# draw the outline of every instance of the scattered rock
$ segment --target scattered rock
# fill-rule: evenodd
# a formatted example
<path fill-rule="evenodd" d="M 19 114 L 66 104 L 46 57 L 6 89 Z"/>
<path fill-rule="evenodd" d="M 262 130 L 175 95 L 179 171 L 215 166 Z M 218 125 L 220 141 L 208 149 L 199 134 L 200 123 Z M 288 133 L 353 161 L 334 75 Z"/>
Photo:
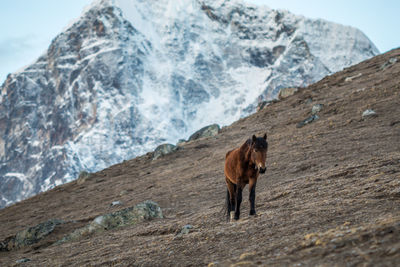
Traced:
<path fill-rule="evenodd" d="M 239 260 L 251 260 L 255 258 L 256 254 L 255 252 L 248 252 L 241 254 L 239 258 Z"/>
<path fill-rule="evenodd" d="M 173 238 L 176 239 L 182 238 L 182 236 L 189 233 L 192 228 L 193 230 L 193 226 L 189 224 L 188 224 L 184 226 L 183 226 L 182 230 Z"/>
<path fill-rule="evenodd" d="M 111 213 L 103 215 L 97 217 L 90 223 L 84 227 L 76 230 L 70 234 L 58 241 L 58 243 L 62 243 L 79 239 L 83 236 L 86 236 L 94 233 L 117 228 L 129 225 L 134 225 L 138 223 L 138 222 L 150 220 L 154 218 L 163 218 L 161 209 L 158 204 L 152 201 L 146 201 L 135 206 Z"/>
<path fill-rule="evenodd" d="M 19 232 L 14 236 L 12 236 L 0 242 L 0 251 L 7 251 L 14 250 L 28 246 L 37 243 L 45 237 L 52 233 L 57 225 L 65 223 L 63 221 L 56 219 L 52 219 L 47 221 L 26 229 Z"/>
<path fill-rule="evenodd" d="M 184 145 L 187 141 L 184 139 L 179 139 L 176 145 L 176 146 L 180 146 Z"/>
<path fill-rule="evenodd" d="M 114 201 L 109 205 L 113 206 L 117 206 L 122 205 L 122 202 L 120 201 Z"/>
<path fill-rule="evenodd" d="M 344 81 L 346 82 L 350 82 L 354 79 L 362 76 L 362 73 L 358 73 L 357 75 L 346 77 Z"/>
<path fill-rule="evenodd" d="M 189 141 L 197 140 L 197 139 L 214 136 L 218 134 L 220 131 L 220 126 L 217 124 L 211 124 L 213 125 L 206 126 L 202 128 L 194 133 L 189 137 Z"/>
<path fill-rule="evenodd" d="M 311 112 L 312 115 L 316 114 L 321 111 L 324 105 L 322 104 L 317 104 L 313 105 Z"/>
<path fill-rule="evenodd" d="M 396 57 L 392 57 L 394 58 L 391 58 L 383 64 L 381 65 L 380 69 L 383 70 L 384 70 L 395 64 L 397 62 L 397 58 Z"/>
<path fill-rule="evenodd" d="M 259 102 L 256 109 L 257 112 L 261 110 L 266 107 L 266 106 L 270 104 L 270 101 L 261 101 L 263 102 Z"/>
<path fill-rule="evenodd" d="M 119 195 L 121 196 L 125 195 L 129 193 L 128 190 L 122 190 Z"/>
<path fill-rule="evenodd" d="M 313 101 L 314 100 L 310 97 L 305 100 L 305 104 L 311 104 Z"/>
<path fill-rule="evenodd" d="M 256 110 L 257 112 L 263 109 L 269 105 L 275 103 L 279 102 L 279 100 L 277 99 L 271 99 L 273 100 L 262 101 L 258 103 Z"/>
<path fill-rule="evenodd" d="M 17 264 L 24 263 L 31 261 L 29 258 L 21 258 L 23 259 L 16 260 L 16 262 Z"/>
<path fill-rule="evenodd" d="M 370 109 L 365 110 L 362 114 L 362 118 L 372 117 L 377 116 L 377 114 L 374 110 Z"/>
<path fill-rule="evenodd" d="M 91 173 L 90 173 L 86 171 L 81 171 L 79 175 L 77 180 L 77 184 L 79 184 L 79 185 L 84 183 L 91 177 Z"/>
<path fill-rule="evenodd" d="M 263 102 L 259 102 L 256 109 L 257 112 L 261 110 L 269 104 L 269 102 L 265 101 L 261 101 Z"/>
<path fill-rule="evenodd" d="M 178 148 L 177 146 L 170 144 L 162 144 L 157 147 L 154 152 L 153 155 L 152 159 L 155 160 L 163 156 L 171 153 L 177 150 Z"/>
<path fill-rule="evenodd" d="M 319 116 L 315 114 L 311 116 L 300 122 L 295 126 L 298 128 L 300 128 L 310 123 L 319 119 Z"/>
<path fill-rule="evenodd" d="M 400 121 L 393 121 L 388 125 L 390 126 L 394 126 L 398 124 L 400 124 Z"/>
<path fill-rule="evenodd" d="M 278 97 L 281 101 L 282 100 L 294 94 L 298 91 L 298 88 L 294 87 L 288 87 L 290 88 L 285 88 L 281 89 L 278 95 Z"/>
<path fill-rule="evenodd" d="M 190 231 L 190 229 L 193 229 L 193 226 L 189 224 L 187 225 L 186 225 L 182 228 L 181 233 L 184 234 L 188 234 Z"/>

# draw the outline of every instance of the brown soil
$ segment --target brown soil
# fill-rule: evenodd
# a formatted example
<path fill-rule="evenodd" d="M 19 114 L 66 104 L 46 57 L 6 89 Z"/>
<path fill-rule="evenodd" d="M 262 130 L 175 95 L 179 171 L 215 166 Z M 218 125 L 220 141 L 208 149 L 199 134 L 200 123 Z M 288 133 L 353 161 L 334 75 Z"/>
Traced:
<path fill-rule="evenodd" d="M 395 266 L 400 264 L 400 49 L 396 49 L 332 75 L 284 100 L 271 104 L 255 114 L 222 129 L 219 135 L 189 142 L 180 150 L 152 162 L 150 154 L 118 164 L 95 174 L 83 183 L 71 182 L 6 208 L 0 211 L 0 241 L 19 231 L 52 218 L 73 222 L 63 225 L 41 243 L 15 251 L 0 252 L 0 266 L 14 265 L 19 258 L 30 258 L 30 262 L 24 264 L 31 266 L 109 265 L 117 266 L 202 266 L 210 264 L 216 266 L 286 266 Z M 260 176 L 256 192 L 257 217 L 250 217 L 246 188 L 242 208 L 242 218 L 238 222 L 226 223 L 223 212 L 226 190 L 223 172 L 225 152 L 240 145 L 253 134 L 262 134 L 268 132 L 269 149 L 266 174 Z M 81 240 L 58 245 L 53 243 L 60 235 L 71 231 L 96 216 L 136 204 L 145 200 L 155 200 L 162 208 L 165 218 L 85 237 Z M 324 104 L 323 109 L 318 114 L 320 119 L 300 128 L 295 125 L 309 116 L 313 104 Z M 179 239 L 175 235 L 188 223 L 194 228 Z M 362 112 L 372 108 L 378 115 L 363 119 Z M 397 62 L 382 70 L 381 66 L 391 58 L 397 57 Z M 120 200 L 123 206 L 110 207 L 110 202 Z"/>

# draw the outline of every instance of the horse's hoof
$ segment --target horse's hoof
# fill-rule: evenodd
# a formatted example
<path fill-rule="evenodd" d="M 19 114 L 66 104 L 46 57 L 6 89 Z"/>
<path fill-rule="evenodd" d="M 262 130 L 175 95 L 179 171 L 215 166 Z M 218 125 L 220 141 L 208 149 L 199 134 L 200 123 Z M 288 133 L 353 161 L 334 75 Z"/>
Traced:
<path fill-rule="evenodd" d="M 233 211 L 231 212 L 230 213 L 230 220 L 233 221 L 235 217 L 235 212 Z"/>
<path fill-rule="evenodd" d="M 249 215 L 252 216 L 257 216 L 256 211 L 250 211 Z"/>

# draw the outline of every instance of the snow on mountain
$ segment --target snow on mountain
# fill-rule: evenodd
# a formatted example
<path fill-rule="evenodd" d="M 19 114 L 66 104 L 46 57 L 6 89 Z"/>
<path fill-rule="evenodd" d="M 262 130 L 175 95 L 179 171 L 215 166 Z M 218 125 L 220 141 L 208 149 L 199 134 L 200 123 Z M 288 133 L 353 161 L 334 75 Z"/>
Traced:
<path fill-rule="evenodd" d="M 283 11 L 249 5 L 239 1 L 186 0 L 182 1 L 103 0 L 94 2 L 77 20 L 54 39 L 47 50 L 36 62 L 17 73 L 9 75 L 1 88 L 0 103 L 0 161 L 1 193 L 0 206 L 4 206 L 55 186 L 75 179 L 82 170 L 92 172 L 147 152 L 164 142 L 174 143 L 181 138 L 186 138 L 194 131 L 210 123 L 228 124 L 254 111 L 258 101 L 275 98 L 281 87 L 305 86 L 329 74 L 373 56 L 379 53 L 371 41 L 357 29 L 320 20 L 312 20 Z"/>

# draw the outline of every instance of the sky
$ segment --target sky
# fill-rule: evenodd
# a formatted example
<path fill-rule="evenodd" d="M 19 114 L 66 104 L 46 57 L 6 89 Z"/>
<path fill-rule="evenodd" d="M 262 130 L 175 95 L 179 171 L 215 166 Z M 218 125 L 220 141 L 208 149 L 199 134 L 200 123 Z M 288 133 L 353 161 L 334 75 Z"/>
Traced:
<path fill-rule="evenodd" d="M 34 62 L 40 55 L 46 51 L 52 39 L 73 21 L 79 17 L 83 9 L 90 4 L 92 0 L 0 0 L 0 86 L 8 75 Z M 310 18 L 321 18 L 334 22 L 355 27 L 363 31 L 382 53 L 400 46 L 400 0 L 336 0 L 332 1 L 316 0 L 244 0 L 259 5 L 266 5 L 274 9 L 285 9 L 295 14 L 303 15 Z"/>

